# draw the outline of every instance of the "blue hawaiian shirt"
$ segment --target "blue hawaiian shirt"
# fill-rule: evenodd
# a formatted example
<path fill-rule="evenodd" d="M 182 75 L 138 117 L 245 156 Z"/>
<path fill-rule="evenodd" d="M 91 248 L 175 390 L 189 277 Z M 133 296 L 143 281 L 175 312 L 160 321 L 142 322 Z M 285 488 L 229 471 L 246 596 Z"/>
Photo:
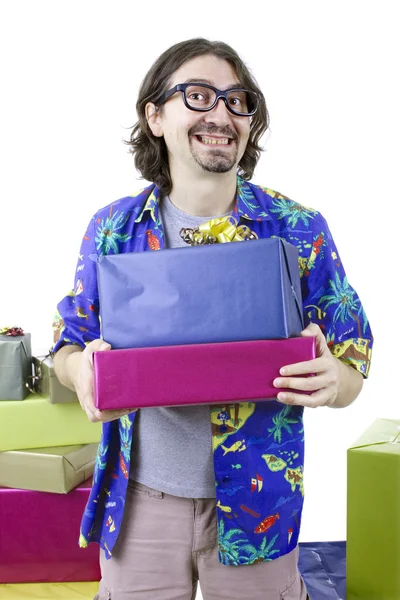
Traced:
<path fill-rule="evenodd" d="M 218 526 L 219 560 L 225 565 L 241 565 L 273 560 L 293 550 L 298 542 L 304 495 L 303 473 L 304 451 L 303 407 L 282 405 L 276 401 L 254 403 L 246 402 L 219 407 L 210 406 L 212 432 Z M 333 355 L 368 377 L 373 339 L 367 318 L 357 294 L 348 282 L 340 257 L 325 220 L 318 211 L 305 207 L 270 189 L 255 185 L 238 178 L 237 195 L 233 215 L 261 238 L 279 237 L 296 246 L 298 250 L 305 326 L 313 321 L 321 327 Z M 81 246 L 76 272 L 74 289 L 60 302 L 54 324 L 55 336 L 54 353 L 64 344 L 78 344 L 82 347 L 101 336 L 96 269 L 98 255 L 113 253 L 152 251 L 164 248 L 164 236 L 159 209 L 160 190 L 152 184 L 135 195 L 123 198 L 98 211 L 91 220 Z M 82 520 L 79 544 L 83 547 L 98 541 L 109 559 L 120 531 L 129 474 L 131 446 L 135 428 L 135 412 L 116 421 L 104 423 L 94 473 L 93 486 Z"/>

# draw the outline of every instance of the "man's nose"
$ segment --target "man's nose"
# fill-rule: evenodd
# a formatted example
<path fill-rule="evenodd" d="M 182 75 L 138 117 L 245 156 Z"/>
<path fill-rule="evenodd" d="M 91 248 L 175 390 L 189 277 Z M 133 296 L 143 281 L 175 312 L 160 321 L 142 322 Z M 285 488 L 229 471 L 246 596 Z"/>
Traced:
<path fill-rule="evenodd" d="M 231 114 L 228 110 L 224 98 L 219 98 L 215 107 L 209 111 L 205 112 L 206 120 L 209 121 L 213 121 L 217 120 L 220 122 L 231 122 Z"/>

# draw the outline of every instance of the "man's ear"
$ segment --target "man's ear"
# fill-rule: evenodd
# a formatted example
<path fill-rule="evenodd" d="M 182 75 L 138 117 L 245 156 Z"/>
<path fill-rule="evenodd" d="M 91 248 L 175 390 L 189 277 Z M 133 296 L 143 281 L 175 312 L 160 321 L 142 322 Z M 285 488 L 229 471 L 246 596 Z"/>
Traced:
<path fill-rule="evenodd" d="M 163 131 L 161 121 L 161 116 L 154 103 L 148 102 L 145 107 L 145 113 L 146 119 L 151 131 L 155 137 L 163 137 Z"/>

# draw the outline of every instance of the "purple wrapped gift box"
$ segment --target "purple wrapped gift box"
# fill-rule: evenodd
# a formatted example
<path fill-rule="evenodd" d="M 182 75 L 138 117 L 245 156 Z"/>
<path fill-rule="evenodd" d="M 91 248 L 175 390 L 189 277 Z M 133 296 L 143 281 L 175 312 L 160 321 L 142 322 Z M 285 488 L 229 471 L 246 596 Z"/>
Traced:
<path fill-rule="evenodd" d="M 161 250 L 101 256 L 97 263 L 102 337 L 115 348 L 144 347 L 270 339 L 280 339 L 298 336 L 303 328 L 301 294 L 297 248 L 279 238 L 266 239 Z"/>

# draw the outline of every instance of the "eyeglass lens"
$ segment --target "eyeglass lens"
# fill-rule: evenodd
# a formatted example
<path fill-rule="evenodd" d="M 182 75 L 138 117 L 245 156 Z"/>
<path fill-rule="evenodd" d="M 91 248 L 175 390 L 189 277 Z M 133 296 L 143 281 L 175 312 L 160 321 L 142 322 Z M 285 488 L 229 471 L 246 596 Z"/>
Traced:
<path fill-rule="evenodd" d="M 216 92 L 212 89 L 199 85 L 192 85 L 187 87 L 185 93 L 187 102 L 193 109 L 203 110 L 212 106 L 216 98 Z M 230 109 L 236 113 L 245 114 L 253 113 L 257 103 L 255 93 L 248 91 L 236 90 L 232 90 L 227 93 L 227 99 Z"/>

